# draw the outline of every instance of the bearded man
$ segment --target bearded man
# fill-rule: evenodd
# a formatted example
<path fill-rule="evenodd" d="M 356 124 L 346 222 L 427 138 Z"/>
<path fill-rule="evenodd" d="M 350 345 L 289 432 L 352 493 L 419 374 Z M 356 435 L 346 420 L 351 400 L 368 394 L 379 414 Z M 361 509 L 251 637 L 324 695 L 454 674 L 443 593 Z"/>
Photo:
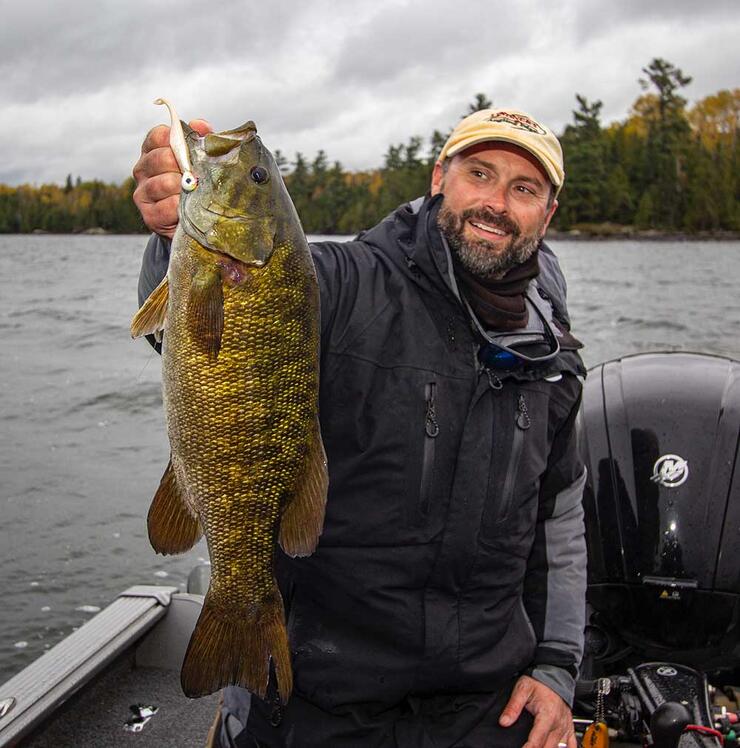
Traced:
<path fill-rule="evenodd" d="M 551 131 L 528 114 L 512 109 L 486 109 L 463 119 L 453 131 L 434 168 L 430 194 L 407 204 L 350 243 L 322 242 L 311 245 L 321 291 L 321 427 L 331 476 L 325 526 L 317 551 L 309 558 L 277 560 L 293 656 L 295 687 L 288 705 L 281 705 L 272 687 L 264 701 L 235 686 L 225 689 L 215 745 L 345 748 L 385 747 L 552 748 L 562 741 L 575 748 L 570 710 L 583 641 L 586 560 L 581 502 L 586 470 L 577 450 L 575 424 L 584 372 L 567 316 L 564 283 L 556 258 L 541 240 L 555 211 L 564 176 L 561 146 Z M 166 272 L 170 237 L 174 232 L 180 176 L 168 146 L 168 128 L 151 130 L 134 171 L 138 184 L 134 198 L 153 234 L 145 254 L 139 289 L 143 301 Z M 198 121 L 190 124 L 205 133 L 209 127 Z"/>

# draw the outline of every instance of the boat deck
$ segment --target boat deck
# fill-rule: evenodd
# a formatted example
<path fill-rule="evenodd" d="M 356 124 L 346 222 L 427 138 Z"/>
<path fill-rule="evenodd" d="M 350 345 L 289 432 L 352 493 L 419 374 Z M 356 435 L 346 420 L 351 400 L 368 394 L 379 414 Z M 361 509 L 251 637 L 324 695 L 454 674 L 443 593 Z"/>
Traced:
<path fill-rule="evenodd" d="M 21 743 L 28 748 L 58 748 L 63 745 L 79 748 L 130 746 L 134 743 L 139 748 L 203 748 L 219 702 L 219 693 L 193 700 L 184 696 L 180 687 L 179 673 L 173 670 L 136 666 L 134 652 L 127 652 L 83 690 L 71 698 L 43 725 Z M 134 715 L 129 706 L 136 704 L 159 707 L 157 711 L 136 735 L 124 729 L 124 724 Z"/>

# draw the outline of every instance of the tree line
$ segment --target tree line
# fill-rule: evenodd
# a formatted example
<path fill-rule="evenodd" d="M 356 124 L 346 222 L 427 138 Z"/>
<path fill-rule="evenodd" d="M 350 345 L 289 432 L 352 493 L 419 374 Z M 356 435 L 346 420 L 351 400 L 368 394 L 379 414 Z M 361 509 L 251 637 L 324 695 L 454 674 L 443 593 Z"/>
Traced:
<path fill-rule="evenodd" d="M 573 120 L 561 134 L 567 178 L 553 225 L 556 229 L 601 233 L 628 228 L 690 233 L 740 230 L 740 174 L 737 143 L 740 89 L 718 91 L 688 108 L 681 91 L 692 79 L 678 68 L 658 57 L 645 66 L 638 81 L 642 90 L 624 121 L 603 125 L 600 118 L 603 102 L 577 94 Z M 379 168 L 351 173 L 321 149 L 312 160 L 297 152 L 291 163 L 279 150 L 274 154 L 307 233 L 352 234 L 372 225 L 401 203 L 427 192 L 433 164 L 449 132 L 434 131 L 426 139 L 415 134 L 404 143 L 390 145 Z M 0 184 L 0 232 L 76 232 L 94 228 L 120 233 L 146 231 L 131 198 L 135 184 L 130 177 L 119 185 L 73 179 L 70 174 L 64 186 L 54 185 L 8 187 Z M 494 105 L 485 93 L 478 93 L 462 116 Z"/>

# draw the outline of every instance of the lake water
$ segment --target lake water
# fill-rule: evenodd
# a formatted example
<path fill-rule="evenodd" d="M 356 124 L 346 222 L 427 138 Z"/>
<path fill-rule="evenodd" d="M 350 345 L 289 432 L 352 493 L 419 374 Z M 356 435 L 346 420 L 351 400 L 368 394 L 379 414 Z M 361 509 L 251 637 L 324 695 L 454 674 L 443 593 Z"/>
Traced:
<path fill-rule="evenodd" d="M 0 556 L 3 599 L 0 605 L 0 683 L 87 620 L 126 587 L 136 583 L 184 585 L 189 569 L 206 556 L 204 540 L 190 553 L 175 557 L 157 557 L 149 546 L 144 519 L 169 455 L 160 396 L 160 361 L 145 341 L 131 341 L 127 327 L 136 308 L 136 283 L 144 236 L 0 236 L 0 512 Z M 553 242 L 569 282 L 569 304 L 575 332 L 587 345 L 583 355 L 588 365 L 626 354 L 651 350 L 688 350 L 740 357 L 740 242 L 707 243 Z"/>

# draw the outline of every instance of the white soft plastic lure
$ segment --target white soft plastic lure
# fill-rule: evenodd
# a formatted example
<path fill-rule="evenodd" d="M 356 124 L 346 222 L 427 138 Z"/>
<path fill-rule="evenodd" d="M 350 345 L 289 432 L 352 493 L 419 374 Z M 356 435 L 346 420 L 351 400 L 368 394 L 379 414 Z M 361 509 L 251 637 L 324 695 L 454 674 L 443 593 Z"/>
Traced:
<path fill-rule="evenodd" d="M 192 172 L 188 151 L 180 119 L 173 105 L 167 99 L 161 98 L 157 98 L 153 102 L 158 105 L 163 105 L 167 107 L 169 111 L 171 120 L 170 131 L 170 144 L 182 174 L 182 189 L 188 192 L 193 191 L 197 186 L 197 178 Z"/>

